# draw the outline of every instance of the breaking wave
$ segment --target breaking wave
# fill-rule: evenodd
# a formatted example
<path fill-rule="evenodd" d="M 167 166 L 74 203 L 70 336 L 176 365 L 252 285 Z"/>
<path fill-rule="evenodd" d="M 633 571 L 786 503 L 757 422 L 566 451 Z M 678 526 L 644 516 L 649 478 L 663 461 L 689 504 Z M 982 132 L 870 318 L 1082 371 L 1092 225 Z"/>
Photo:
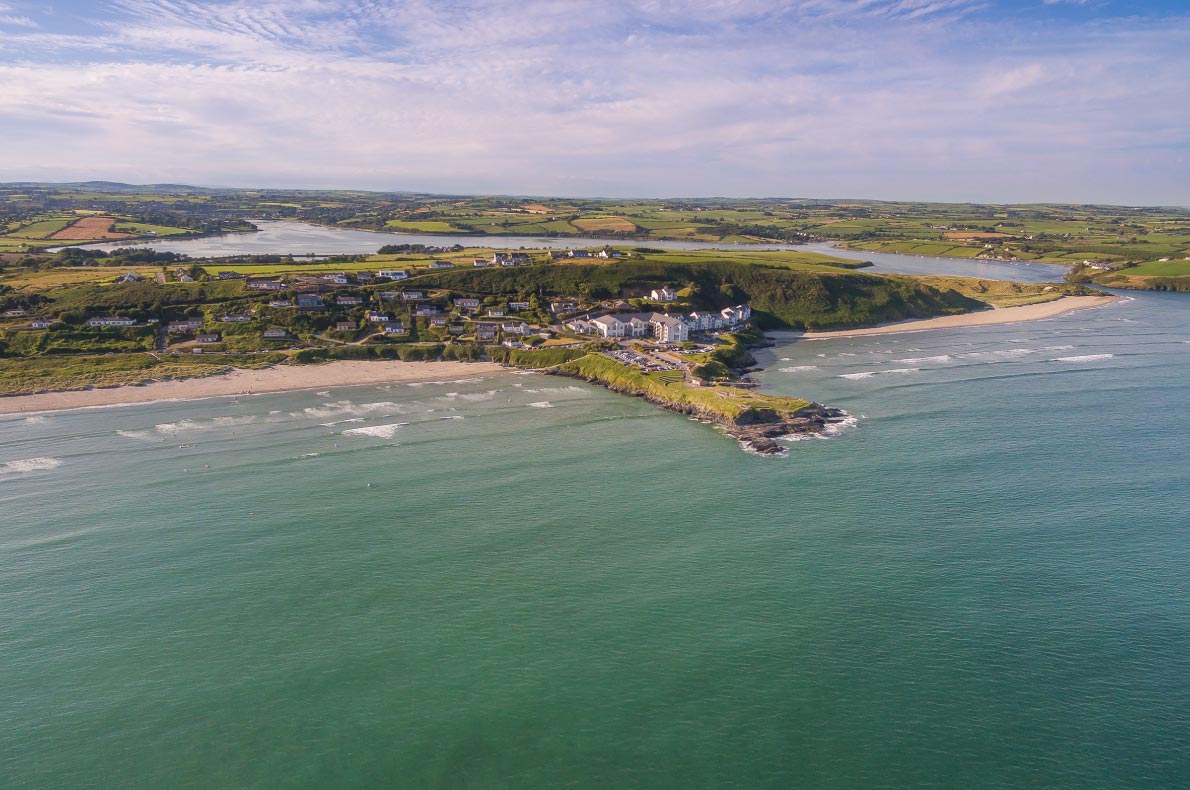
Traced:
<path fill-rule="evenodd" d="M 0 477 L 14 474 L 21 474 L 39 471 L 48 471 L 59 467 L 64 463 L 62 459 L 50 457 L 41 457 L 37 458 L 17 460 L 0 463 Z"/>
<path fill-rule="evenodd" d="M 548 401 L 541 401 L 539 402 L 529 403 L 528 406 L 535 408 L 553 408 L 553 404 Z"/>
<path fill-rule="evenodd" d="M 310 417 L 321 418 L 356 417 L 381 412 L 390 414 L 395 413 L 403 413 L 403 408 L 399 404 L 389 401 L 357 404 L 349 400 L 342 400 L 315 407 L 305 408 L 302 413 L 294 413 L 293 416 L 299 416 L 303 414 Z"/>
<path fill-rule="evenodd" d="M 1102 354 L 1096 354 L 1062 357 L 1056 358 L 1050 361 L 1072 363 L 1096 361 L 1113 358 L 1114 354 L 1104 353 Z"/>
<path fill-rule="evenodd" d="M 380 425 L 349 429 L 342 432 L 342 436 L 351 436 L 390 439 L 394 437 L 400 428 L 408 425 L 408 423 L 393 423 L 395 424 Z"/>
<path fill-rule="evenodd" d="M 906 374 L 920 372 L 920 368 L 900 368 L 877 371 L 870 371 L 846 374 L 842 374 L 838 377 L 845 379 L 857 380 L 864 379 L 879 375 L 898 374 Z"/>
<path fill-rule="evenodd" d="M 803 372 L 818 369 L 818 366 L 812 365 L 800 365 L 798 366 L 794 366 L 779 368 L 779 372 L 790 373 Z"/>

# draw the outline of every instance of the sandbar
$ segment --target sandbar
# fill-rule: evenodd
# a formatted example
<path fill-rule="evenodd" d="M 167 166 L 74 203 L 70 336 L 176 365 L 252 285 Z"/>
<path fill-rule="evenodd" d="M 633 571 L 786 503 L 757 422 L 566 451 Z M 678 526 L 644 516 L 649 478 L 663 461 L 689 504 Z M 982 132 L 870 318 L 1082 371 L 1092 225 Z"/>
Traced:
<path fill-rule="evenodd" d="M 775 331 L 765 333 L 775 339 L 819 339 L 913 332 L 936 329 L 947 329 L 1013 323 L 1051 318 L 1076 310 L 1107 305 L 1121 297 L 1106 294 L 1102 296 L 1069 296 L 1038 304 L 996 308 L 984 311 L 925 319 L 914 319 L 865 328 L 821 331 Z"/>

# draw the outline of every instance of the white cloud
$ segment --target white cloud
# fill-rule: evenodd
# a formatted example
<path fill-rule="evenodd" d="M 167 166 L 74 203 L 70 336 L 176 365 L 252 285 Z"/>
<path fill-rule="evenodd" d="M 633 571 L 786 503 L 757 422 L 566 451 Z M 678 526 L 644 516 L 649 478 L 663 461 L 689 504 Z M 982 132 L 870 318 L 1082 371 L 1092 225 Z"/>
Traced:
<path fill-rule="evenodd" d="M 481 2 L 278 0 L 214 4 L 175 0 L 117 0 L 121 15 L 104 23 L 104 35 L 87 37 L 36 32 L 0 41 L 0 150 L 0 178 L 100 177 L 124 180 L 578 194 L 722 194 L 1092 200 L 1186 202 L 1187 165 L 1169 154 L 1186 144 L 1190 26 L 1183 19 L 1147 27 L 1136 22 L 1021 33 L 971 17 L 978 5 L 967 0 L 793 0 L 789 2 L 660 0 L 527 0 L 517 5 Z"/>

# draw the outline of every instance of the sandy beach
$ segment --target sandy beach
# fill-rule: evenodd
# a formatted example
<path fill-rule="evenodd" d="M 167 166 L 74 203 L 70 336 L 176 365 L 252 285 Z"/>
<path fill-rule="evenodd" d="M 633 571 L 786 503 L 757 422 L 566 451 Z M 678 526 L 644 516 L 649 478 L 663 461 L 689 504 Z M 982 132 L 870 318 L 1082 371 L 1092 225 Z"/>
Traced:
<path fill-rule="evenodd" d="M 858 329 L 801 332 L 791 331 L 765 333 L 775 339 L 817 339 L 887 334 L 1013 323 L 1050 318 L 1081 309 L 1104 306 L 1121 298 L 1113 295 L 1098 296 L 1068 296 L 1052 301 L 1038 304 L 1001 308 L 966 314 L 905 321 Z"/>
<path fill-rule="evenodd" d="M 237 395 L 255 394 L 371 384 L 453 380 L 502 371 L 503 367 L 493 363 L 372 361 L 338 361 L 320 365 L 280 366 L 255 370 L 235 370 L 225 374 L 190 379 L 151 382 L 140 385 L 0 397 L 0 414 L 52 411 L 80 408 Z"/>

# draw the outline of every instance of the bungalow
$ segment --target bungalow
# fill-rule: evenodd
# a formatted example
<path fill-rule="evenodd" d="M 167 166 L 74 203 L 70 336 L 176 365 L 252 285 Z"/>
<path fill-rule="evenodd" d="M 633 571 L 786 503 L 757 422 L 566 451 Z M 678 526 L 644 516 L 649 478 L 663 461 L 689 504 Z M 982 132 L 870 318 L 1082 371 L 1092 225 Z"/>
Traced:
<path fill-rule="evenodd" d="M 429 264 L 428 268 L 432 270 L 436 270 L 451 269 L 455 268 L 455 263 L 448 261 L 441 261 L 435 260 Z"/>
<path fill-rule="evenodd" d="M 459 309 L 470 311 L 478 310 L 481 300 L 476 298 L 457 298 L 453 300 L 454 306 Z"/>
<path fill-rule="evenodd" d="M 476 340 L 495 340 L 497 335 L 498 329 L 497 324 L 487 323 L 480 323 L 476 325 Z"/>
<path fill-rule="evenodd" d="M 243 279 L 245 275 L 232 271 L 220 271 L 218 275 L 219 280 Z"/>
<path fill-rule="evenodd" d="M 357 281 L 361 283 L 370 283 L 375 280 L 375 276 L 370 272 L 357 272 L 355 276 Z"/>
<path fill-rule="evenodd" d="M 29 316 L 29 311 L 24 308 L 12 308 L 4 312 L 4 316 L 9 318 L 24 317 Z"/>
<path fill-rule="evenodd" d="M 45 329 L 50 327 L 55 322 L 51 319 L 39 318 L 30 322 L 30 328 L 35 329 Z"/>
<path fill-rule="evenodd" d="M 129 326 L 133 326 L 137 323 L 134 319 L 126 317 L 96 317 L 90 319 L 86 322 L 87 326 L 92 327 Z"/>
<path fill-rule="evenodd" d="M 520 336 L 524 336 L 531 333 L 530 326 L 525 322 L 514 322 L 510 323 L 505 323 L 501 324 L 501 331 L 505 333 Z"/>
<path fill-rule="evenodd" d="M 430 326 L 446 326 L 449 318 L 443 314 L 437 314 L 429 317 L 429 322 Z"/>
<path fill-rule="evenodd" d="M 198 334 L 195 339 L 197 343 L 204 344 L 218 343 L 221 342 L 221 335 L 218 333 L 211 333 L 207 334 Z"/>
<path fill-rule="evenodd" d="M 505 317 L 505 310 L 502 308 L 493 308 L 488 310 L 487 317 Z"/>
<path fill-rule="evenodd" d="M 321 275 L 321 279 L 337 285 L 348 285 L 348 279 L 345 274 L 337 273 L 328 273 Z"/>
<path fill-rule="evenodd" d="M 477 268 L 487 267 L 491 264 L 487 259 L 477 258 L 473 260 L 473 266 Z"/>
<path fill-rule="evenodd" d="M 179 272 L 177 275 L 177 279 L 179 282 L 186 283 L 194 282 L 194 278 L 189 274 L 185 272 Z"/>
<path fill-rule="evenodd" d="M 570 300 L 563 300 L 561 301 L 556 301 L 551 303 L 550 308 L 551 312 L 557 314 L 573 312 L 578 309 L 578 305 L 576 301 Z"/>
<path fill-rule="evenodd" d="M 570 250 L 569 253 L 569 257 L 578 259 L 581 258 L 590 258 L 591 256 L 590 252 L 586 250 Z"/>
<path fill-rule="evenodd" d="M 430 305 L 419 306 L 416 311 L 416 316 L 423 317 L 438 315 L 443 312 L 435 305 L 430 304 Z"/>
<path fill-rule="evenodd" d="M 203 320 L 200 318 L 191 318 L 189 319 L 181 320 L 169 322 L 166 328 L 168 332 L 187 332 L 202 328 Z"/>
<path fill-rule="evenodd" d="M 296 297 L 296 306 L 300 309 L 325 309 L 325 305 L 321 297 L 311 294 L 298 294 Z"/>
<path fill-rule="evenodd" d="M 530 302 L 526 301 L 513 301 L 509 303 L 509 309 L 515 312 L 530 310 Z"/>
<path fill-rule="evenodd" d="M 387 323 L 392 321 L 391 317 L 388 313 L 373 311 L 369 311 L 367 319 L 369 323 Z"/>
<path fill-rule="evenodd" d="M 549 252 L 551 260 L 562 260 L 570 256 L 570 251 L 566 250 L 557 250 Z"/>
<path fill-rule="evenodd" d="M 354 332 L 358 328 L 355 322 L 347 321 L 340 321 L 335 324 L 335 331 L 347 331 Z"/>
<path fill-rule="evenodd" d="M 291 300 L 281 299 L 276 300 L 272 300 L 268 302 L 268 306 L 276 308 L 291 307 L 293 306 L 293 302 Z"/>
<path fill-rule="evenodd" d="M 461 335 L 465 333 L 466 329 L 465 325 L 460 324 L 456 325 L 448 325 L 447 330 L 450 335 Z"/>
<path fill-rule="evenodd" d="M 240 323 L 249 322 L 253 320 L 252 316 L 245 314 L 228 314 L 219 316 L 218 321 L 224 323 Z"/>
<path fill-rule="evenodd" d="M 285 289 L 285 285 L 281 281 L 262 279 L 250 279 L 246 282 L 249 289 L 263 291 L 280 291 Z"/>
<path fill-rule="evenodd" d="M 408 334 L 408 330 L 401 321 L 394 321 L 383 324 L 383 333 L 386 335 L 403 335 Z"/>
<path fill-rule="evenodd" d="M 393 301 L 398 299 L 400 295 L 398 291 L 382 291 L 378 293 L 380 297 L 383 300 Z"/>
<path fill-rule="evenodd" d="M 376 277 L 392 280 L 403 280 L 409 277 L 408 272 L 404 270 L 382 270 L 377 272 Z"/>
<path fill-rule="evenodd" d="M 677 295 L 675 291 L 667 286 L 660 289 L 655 289 L 650 292 L 650 298 L 652 301 L 665 302 L 671 302 L 677 300 Z"/>
<path fill-rule="evenodd" d="M 263 337 L 266 339 L 283 339 L 289 337 L 288 333 L 284 329 L 276 328 L 268 328 L 263 333 Z"/>
<path fill-rule="evenodd" d="M 421 291 L 402 291 L 400 295 L 401 301 L 412 301 L 424 299 L 426 295 Z"/>
<path fill-rule="evenodd" d="M 503 347 L 514 348 L 518 348 L 523 347 L 523 343 L 519 341 L 511 339 L 507 339 L 502 342 Z"/>
<path fill-rule="evenodd" d="M 606 245 L 597 255 L 598 258 L 607 259 L 618 258 L 622 254 L 618 251 L 613 249 Z"/>
<path fill-rule="evenodd" d="M 117 279 L 117 283 L 134 283 L 141 280 L 141 276 L 135 271 L 129 271 Z"/>
<path fill-rule="evenodd" d="M 336 305 L 341 306 L 348 306 L 361 305 L 363 302 L 362 298 L 354 296 L 340 296 L 336 298 Z"/>

